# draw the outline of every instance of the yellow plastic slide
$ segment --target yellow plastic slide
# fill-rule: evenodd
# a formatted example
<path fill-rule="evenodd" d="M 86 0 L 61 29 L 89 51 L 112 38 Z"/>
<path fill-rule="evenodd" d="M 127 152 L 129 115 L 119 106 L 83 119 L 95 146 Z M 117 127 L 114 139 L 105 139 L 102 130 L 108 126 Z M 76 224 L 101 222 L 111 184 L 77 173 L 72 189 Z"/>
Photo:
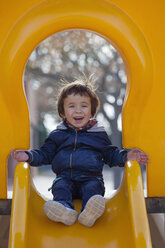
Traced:
<path fill-rule="evenodd" d="M 29 165 L 21 163 L 17 166 L 15 174 L 11 221 L 9 245 L 10 248 L 57 248 L 81 248 L 79 247 L 88 248 L 148 248 L 152 247 L 151 244 L 150 235 L 146 211 L 142 183 L 141 172 L 138 163 L 134 161 L 129 161 L 126 165 L 122 183 L 116 194 L 110 199 L 106 199 L 106 207 L 105 212 L 101 218 L 97 220 L 94 226 L 90 228 L 85 227 L 78 223 L 78 222 L 72 226 L 66 226 L 60 223 L 55 223 L 48 219 L 44 213 L 43 208 L 45 201 L 37 192 L 33 185 L 30 175 Z M 80 211 L 80 200 L 74 202 L 76 210 Z"/>

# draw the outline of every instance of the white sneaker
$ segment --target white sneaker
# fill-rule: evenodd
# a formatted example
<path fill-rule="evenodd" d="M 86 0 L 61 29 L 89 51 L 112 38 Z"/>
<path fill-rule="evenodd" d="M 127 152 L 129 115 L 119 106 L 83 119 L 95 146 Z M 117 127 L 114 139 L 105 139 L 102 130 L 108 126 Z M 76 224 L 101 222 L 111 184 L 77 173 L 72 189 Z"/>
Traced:
<path fill-rule="evenodd" d="M 103 196 L 99 195 L 93 195 L 88 201 L 85 207 L 85 208 L 79 216 L 78 221 L 83 225 L 89 227 L 91 227 L 100 216 L 104 213 L 105 207 L 105 200 Z"/>
<path fill-rule="evenodd" d="M 78 212 L 70 208 L 65 207 L 64 205 L 56 201 L 49 200 L 51 201 L 47 201 L 44 206 L 44 210 L 48 218 L 56 222 L 61 222 L 65 224 L 70 226 L 70 225 L 74 224 L 77 219 L 78 215 Z"/>

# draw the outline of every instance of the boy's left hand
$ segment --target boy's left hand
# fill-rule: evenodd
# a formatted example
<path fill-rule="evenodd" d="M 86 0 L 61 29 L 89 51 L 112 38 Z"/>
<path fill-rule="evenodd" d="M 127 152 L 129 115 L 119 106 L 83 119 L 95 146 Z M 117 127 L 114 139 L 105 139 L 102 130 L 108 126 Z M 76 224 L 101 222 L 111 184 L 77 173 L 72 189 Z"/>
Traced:
<path fill-rule="evenodd" d="M 146 166 L 149 161 L 149 158 L 147 154 L 135 148 L 136 149 L 133 149 L 127 153 L 127 160 L 133 160 L 137 161 L 140 165 L 144 165 Z"/>

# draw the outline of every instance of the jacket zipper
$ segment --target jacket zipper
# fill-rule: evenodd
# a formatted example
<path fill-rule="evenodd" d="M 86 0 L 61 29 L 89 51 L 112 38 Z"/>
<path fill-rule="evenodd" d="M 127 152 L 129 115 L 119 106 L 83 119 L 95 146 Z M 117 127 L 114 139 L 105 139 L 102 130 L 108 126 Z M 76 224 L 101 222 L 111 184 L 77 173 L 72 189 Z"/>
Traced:
<path fill-rule="evenodd" d="M 73 153 L 76 149 L 77 141 L 77 130 L 75 130 L 75 138 L 73 150 L 70 155 L 70 165 L 71 175 L 71 179 L 72 177 L 72 157 Z"/>

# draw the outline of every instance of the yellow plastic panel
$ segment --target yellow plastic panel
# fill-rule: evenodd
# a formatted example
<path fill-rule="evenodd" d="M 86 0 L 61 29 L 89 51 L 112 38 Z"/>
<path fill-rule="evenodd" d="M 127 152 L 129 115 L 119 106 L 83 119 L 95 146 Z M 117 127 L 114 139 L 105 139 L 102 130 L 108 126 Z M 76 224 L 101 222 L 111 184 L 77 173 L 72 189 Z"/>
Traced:
<path fill-rule="evenodd" d="M 151 162 L 148 171 L 148 179 L 149 195 L 155 194 L 160 195 L 164 195 L 164 183 L 165 168 L 161 167 L 161 174 L 158 166 L 161 166 L 163 160 L 156 164 L 154 159 L 158 153 L 156 152 L 159 148 L 159 158 L 163 159 L 162 147 L 164 136 L 159 134 L 157 137 L 161 138 L 161 142 L 154 151 L 152 143 L 153 139 L 153 131 L 155 127 L 155 122 L 148 121 L 151 117 L 152 112 L 150 108 L 152 100 L 151 96 L 154 82 L 152 54 L 151 45 L 146 38 L 140 27 L 134 22 L 133 15 L 136 19 L 138 13 L 131 11 L 131 19 L 128 14 L 134 7 L 134 2 L 127 0 L 124 10 L 120 8 L 120 1 L 115 4 L 108 1 L 96 0 L 94 4 L 92 0 L 81 0 L 77 1 L 73 0 L 68 1 L 64 0 L 59 1 L 55 0 L 41 1 L 21 1 L 16 0 L 14 14 L 11 15 L 13 22 L 12 24 L 3 20 L 4 24 L 5 34 L 1 39 L 0 62 L 1 79 L 0 88 L 0 105 L 2 118 L 0 132 L 2 144 L 0 158 L 0 182 L 0 198 L 6 198 L 6 162 L 10 149 L 27 149 L 29 145 L 29 119 L 27 105 L 22 87 L 23 83 L 23 76 L 24 68 L 29 56 L 35 47 L 43 40 L 53 33 L 64 30 L 77 28 L 91 30 L 111 41 L 124 59 L 128 78 L 128 84 L 123 112 L 123 138 L 125 147 L 136 147 L 141 148 L 148 153 L 151 158 Z M 13 12 L 12 8 L 7 9 L 8 5 L 11 1 L 7 1 L 2 5 L 3 11 Z M 154 184 L 154 190 L 151 182 L 151 176 L 153 180 L 159 180 L 160 183 Z M 155 176 L 159 174 L 159 179 L 155 179 L 153 175 L 156 170 Z M 9 12 L 6 18 L 10 18 Z M 157 132 L 163 131 L 157 128 Z M 144 24 L 148 20 L 144 19 Z M 157 125 L 161 124 L 157 121 Z M 4 20 L 6 15 L 3 15 Z"/>
<path fill-rule="evenodd" d="M 68 1 L 64 0 L 59 1 L 55 0 L 26 0 L 22 1 L 18 0 L 7 0 L 1 2 L 0 9 L 0 22 L 1 26 L 0 47 L 0 71 L 1 75 L 0 90 L 0 101 L 1 117 L 0 130 L 1 140 L 0 169 L 0 198 L 6 198 L 7 192 L 7 182 L 6 163 L 8 154 L 11 147 L 18 149 L 28 148 L 29 142 L 29 122 L 27 106 L 22 89 L 22 81 L 24 66 L 31 52 L 43 39 L 56 32 L 66 29 L 79 28 L 92 30 L 112 41 L 124 59 L 127 68 L 128 82 L 127 94 L 123 114 L 124 145 L 128 147 L 140 147 L 150 155 L 150 163 L 147 170 L 148 186 L 148 196 L 165 196 L 165 151 L 165 135 L 164 128 L 165 124 L 164 105 L 164 93 L 165 89 L 163 69 L 164 70 L 165 39 L 164 30 L 165 17 L 164 13 L 165 9 L 165 1 L 161 0 L 153 0 L 151 5 L 150 1 L 137 0 L 133 1 L 129 0 L 109 0 L 105 1 L 101 0 L 81 0 L 77 1 L 73 0 Z"/>
<path fill-rule="evenodd" d="M 19 164 L 16 169 L 14 185 L 14 194 L 12 206 L 12 213 L 10 235 L 9 248 L 34 248 L 38 247 L 43 248 L 47 247 L 52 248 L 58 247 L 59 248 L 65 247 L 72 248 L 82 247 L 91 248 L 129 248 L 151 248 L 150 234 L 144 200 L 141 174 L 139 165 L 135 162 L 128 162 L 126 166 L 125 172 L 122 183 L 116 194 L 110 199 L 106 199 L 106 207 L 105 212 L 102 217 L 98 220 L 92 228 L 88 228 L 83 226 L 77 222 L 72 226 L 68 227 L 60 223 L 56 223 L 49 220 L 44 213 L 43 206 L 45 202 L 35 189 L 31 180 L 27 164 Z M 80 201 L 75 201 L 76 210 L 80 213 L 81 205 Z"/>

